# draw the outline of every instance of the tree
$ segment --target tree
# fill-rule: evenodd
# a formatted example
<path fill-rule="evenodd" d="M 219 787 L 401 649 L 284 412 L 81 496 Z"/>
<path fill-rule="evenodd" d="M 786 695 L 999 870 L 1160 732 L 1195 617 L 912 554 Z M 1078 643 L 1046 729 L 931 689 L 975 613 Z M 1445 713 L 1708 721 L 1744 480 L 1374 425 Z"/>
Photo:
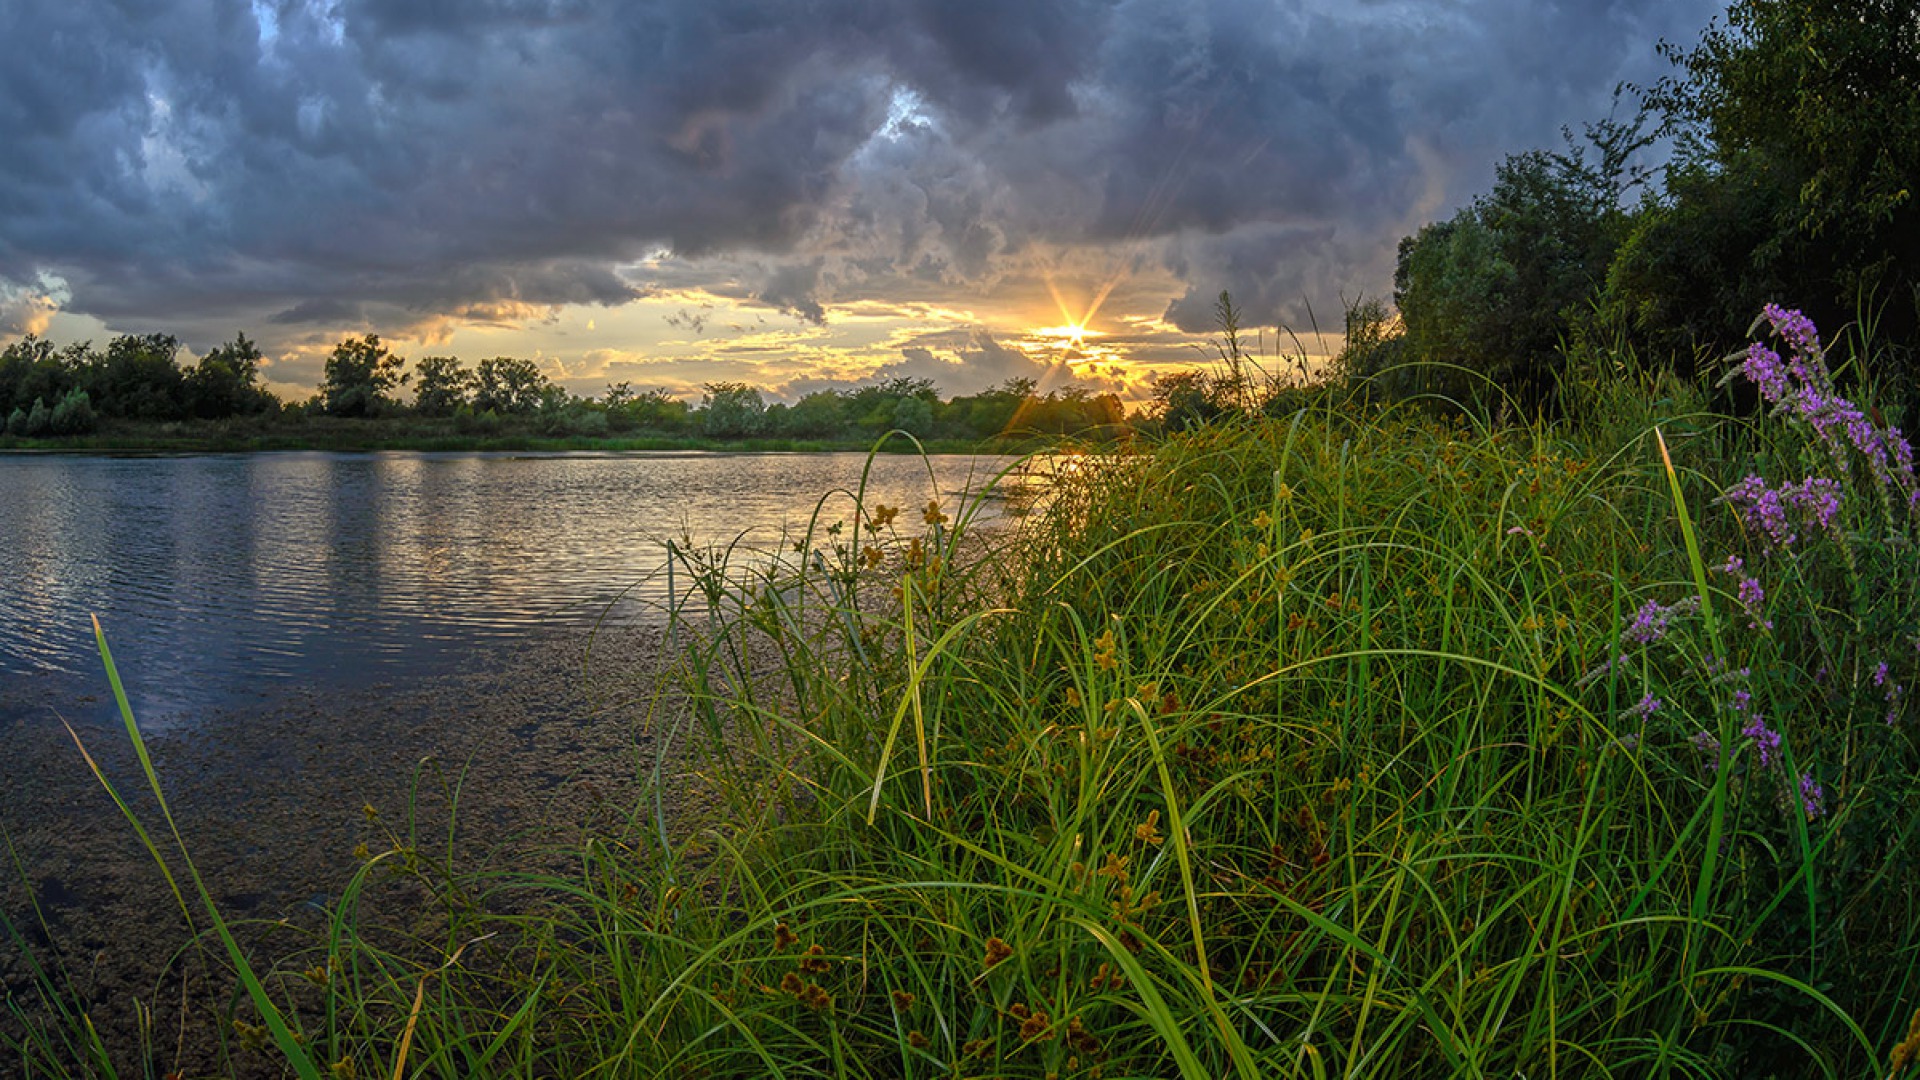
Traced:
<path fill-rule="evenodd" d="M 86 391 L 75 389 L 63 398 L 53 409 L 50 416 L 48 432 L 55 436 L 69 436 L 89 433 L 96 429 L 97 420 Z"/>
<path fill-rule="evenodd" d="M 195 416 L 207 419 L 238 415 L 249 415 L 272 411 L 278 406 L 278 400 L 257 383 L 263 354 L 244 333 L 238 333 L 234 340 L 209 352 L 186 375 L 185 390 L 189 411 Z"/>
<path fill-rule="evenodd" d="M 705 395 L 702 403 L 704 433 L 712 437 L 729 438 L 750 436 L 761 432 L 765 411 L 765 404 L 758 390 L 740 382 L 721 381 L 704 384 Z"/>
<path fill-rule="evenodd" d="M 934 421 L 932 407 L 926 399 L 918 396 L 909 396 L 901 399 L 895 407 L 892 421 L 893 427 L 919 438 L 931 436 Z"/>
<path fill-rule="evenodd" d="M 157 334 L 123 335 L 111 340 L 104 355 L 93 359 L 84 378 L 86 387 L 102 413 L 132 419 L 154 421 L 178 420 L 186 415 L 186 374 L 175 362 L 181 344 L 172 335 Z"/>
<path fill-rule="evenodd" d="M 1605 122 L 1587 127 L 1584 147 L 1567 132 L 1567 152 L 1532 151 L 1508 156 L 1497 169 L 1495 187 L 1448 221 L 1429 225 L 1401 243 L 1395 277 L 1395 299 L 1404 327 L 1404 348 L 1410 359 L 1432 365 L 1400 381 L 1406 389 L 1477 398 L 1492 386 L 1504 388 L 1528 404 L 1541 406 L 1551 397 L 1559 369 L 1561 344 L 1600 289 L 1629 222 L 1619 200 L 1645 176 L 1631 164 L 1633 152 L 1646 144 L 1640 117 L 1631 123 Z M 1600 151 L 1597 163 L 1587 159 L 1588 148 Z"/>
<path fill-rule="evenodd" d="M 434 356 L 420 359 L 415 366 L 415 410 L 419 415 L 433 417 L 452 416 L 468 399 L 468 394 L 474 384 L 474 374 L 463 368 L 458 358 Z"/>
<path fill-rule="evenodd" d="M 357 417 L 373 415 L 392 403 L 385 393 L 408 381 L 402 370 L 404 359 L 395 355 L 383 345 L 377 335 L 368 334 L 362 337 L 345 339 L 337 345 L 327 359 L 319 395 L 324 411 L 331 415 Z"/>
<path fill-rule="evenodd" d="M 1716 292 L 1713 274 L 1733 274 L 1745 289 L 1771 292 L 1766 298 L 1806 310 L 1821 327 L 1838 326 L 1861 310 L 1862 301 L 1882 300 L 1881 339 L 1906 345 L 1882 350 L 1881 370 L 1909 384 L 1908 427 L 1920 421 L 1920 359 L 1910 344 L 1920 329 L 1920 211 L 1915 192 L 1920 162 L 1920 27 L 1910 0 L 1734 0 L 1723 24 L 1716 22 L 1691 49 L 1663 43 L 1662 50 L 1681 70 L 1648 90 L 1646 100 L 1682 138 L 1683 153 L 1663 211 L 1636 236 L 1634 264 L 1619 274 L 1613 302 L 1646 318 L 1663 301 L 1656 289 L 1675 287 L 1696 295 Z M 1711 329 L 1718 349 L 1736 347 L 1755 311 L 1749 307 Z"/>
<path fill-rule="evenodd" d="M 821 390 L 805 395 L 788 410 L 784 418 L 785 433 L 804 438 L 827 438 L 841 435 L 846 425 L 843 397 L 833 390 Z"/>
<path fill-rule="evenodd" d="M 491 410 L 501 414 L 532 414 L 541 408 L 543 398 L 554 385 L 533 361 L 523 358 L 495 357 L 480 362 L 475 371 L 472 403 L 476 411 Z"/>
<path fill-rule="evenodd" d="M 1157 376 L 1154 380 L 1151 412 L 1169 432 L 1181 432 L 1201 427 L 1225 415 L 1227 410 L 1217 402 L 1212 382 L 1206 372 L 1197 369 Z"/>

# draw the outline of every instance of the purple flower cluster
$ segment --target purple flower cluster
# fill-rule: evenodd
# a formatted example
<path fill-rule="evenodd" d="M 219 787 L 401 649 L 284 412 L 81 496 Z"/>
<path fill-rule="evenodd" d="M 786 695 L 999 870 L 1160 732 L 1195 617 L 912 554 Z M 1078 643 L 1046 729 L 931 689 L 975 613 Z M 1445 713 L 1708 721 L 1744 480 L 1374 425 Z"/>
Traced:
<path fill-rule="evenodd" d="M 1654 600 L 1647 601 L 1636 613 L 1633 620 L 1621 633 L 1622 642 L 1631 645 L 1644 645 L 1656 642 L 1665 636 L 1669 629 L 1673 618 L 1691 614 L 1698 609 L 1698 599 L 1689 597 L 1671 605 L 1663 605 Z"/>
<path fill-rule="evenodd" d="M 1887 661 L 1881 661 L 1877 665 L 1871 677 L 1874 686 L 1882 690 L 1888 707 L 1884 721 L 1889 725 L 1896 723 L 1900 712 L 1900 705 L 1903 694 L 1903 686 L 1892 678 Z"/>
<path fill-rule="evenodd" d="M 1763 313 L 1777 335 L 1787 343 L 1792 357 L 1786 361 L 1762 342 L 1752 343 L 1738 371 L 1757 387 L 1764 401 L 1810 426 L 1838 467 L 1847 472 L 1848 449 L 1860 454 L 1884 495 L 1898 495 L 1906 510 L 1920 512 L 1920 485 L 1915 482 L 1912 449 L 1897 428 L 1882 429 L 1863 410 L 1834 392 L 1813 324 L 1801 313 L 1769 304 Z"/>
<path fill-rule="evenodd" d="M 1746 716 L 1748 720 L 1740 734 L 1751 740 L 1758 755 L 1760 767 L 1771 769 L 1778 757 L 1782 740 L 1781 734 L 1767 725 L 1762 714 L 1754 710 L 1751 692 L 1743 687 L 1733 691 L 1730 704 L 1735 713 Z"/>
<path fill-rule="evenodd" d="M 1798 484 L 1784 484 L 1775 490 L 1760 476 L 1750 475 L 1728 489 L 1718 500 L 1732 506 L 1750 531 L 1763 537 L 1768 551 L 1788 548 L 1799 539 L 1795 525 L 1810 523 L 1836 533 L 1843 491 L 1838 481 L 1823 477 L 1808 477 Z"/>
<path fill-rule="evenodd" d="M 1645 695 L 1637 704 L 1622 712 L 1620 719 L 1626 721 L 1643 720 L 1651 716 L 1663 706 L 1663 702 L 1650 693 Z"/>
<path fill-rule="evenodd" d="M 1752 740 L 1759 759 L 1760 765 L 1764 768 L 1771 768 L 1778 756 L 1782 739 L 1780 733 L 1768 727 L 1760 715 L 1754 714 L 1751 720 L 1742 730 L 1742 735 Z"/>
<path fill-rule="evenodd" d="M 1799 782 L 1801 803 L 1806 816 L 1810 821 L 1825 815 L 1824 800 L 1824 788 L 1816 781 L 1811 772 L 1802 772 Z"/>

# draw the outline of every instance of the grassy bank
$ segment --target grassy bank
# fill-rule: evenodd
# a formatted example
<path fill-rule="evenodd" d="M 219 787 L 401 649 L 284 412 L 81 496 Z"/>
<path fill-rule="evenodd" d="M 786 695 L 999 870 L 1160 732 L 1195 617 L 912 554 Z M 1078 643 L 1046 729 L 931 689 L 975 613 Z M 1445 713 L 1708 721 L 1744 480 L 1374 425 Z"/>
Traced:
<path fill-rule="evenodd" d="M 584 843 L 570 878 L 441 867 L 400 837 L 361 872 L 415 874 L 432 895 L 433 929 L 406 937 L 344 894 L 329 932 L 302 955 L 255 960 L 259 988 L 236 1005 L 229 1062 L 323 1076 L 1856 1076 L 1903 1063 L 1916 1046 L 1919 762 L 1905 693 L 1918 671 L 1912 463 L 1895 439 L 1833 395 L 1816 368 L 1749 365 L 1773 416 L 1717 421 L 1676 385 L 1596 393 L 1584 425 L 1488 430 L 1325 396 L 1277 418 L 1220 425 L 1119 455 L 1075 459 L 1042 507 L 1010 532 L 971 543 L 966 506 L 862 507 L 848 531 L 797 538 L 801 557 L 779 564 L 684 551 L 678 568 L 693 585 L 681 737 L 700 740 L 729 813 L 694 841 L 667 844 L 643 805 L 630 832 Z M 72 1026 L 16 1048 L 48 1074 L 83 1070 Z"/>

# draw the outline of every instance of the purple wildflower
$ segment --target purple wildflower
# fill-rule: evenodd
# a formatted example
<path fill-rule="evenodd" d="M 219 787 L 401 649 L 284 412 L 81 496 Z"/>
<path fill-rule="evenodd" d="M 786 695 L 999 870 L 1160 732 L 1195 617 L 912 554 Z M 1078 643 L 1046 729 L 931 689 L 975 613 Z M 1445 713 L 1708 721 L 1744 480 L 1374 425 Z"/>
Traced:
<path fill-rule="evenodd" d="M 1663 605 L 1653 600 L 1648 601 L 1637 611 L 1633 620 L 1621 633 L 1622 642 L 1632 645 L 1651 644 L 1661 639 L 1668 632 L 1673 616 L 1690 614 L 1697 608 L 1698 600 L 1689 598 L 1670 606 Z"/>
<path fill-rule="evenodd" d="M 1739 601 L 1750 617 L 1749 628 L 1772 630 L 1772 621 L 1764 618 L 1761 609 L 1765 599 L 1765 591 L 1758 579 L 1749 577 L 1742 579 L 1738 586 L 1738 597 Z"/>
<path fill-rule="evenodd" d="M 1816 781 L 1811 772 L 1803 772 L 1799 779 L 1800 795 L 1804 812 L 1809 821 L 1825 815 L 1824 800 L 1824 788 Z"/>
<path fill-rule="evenodd" d="M 1820 352 L 1820 346 L 1817 331 L 1812 321 L 1799 311 L 1784 309 L 1774 304 L 1766 304 L 1762 313 L 1771 324 L 1776 334 L 1790 343 L 1800 355 L 1815 356 Z"/>
<path fill-rule="evenodd" d="M 1877 665 L 1872 676 L 1873 685 L 1877 687 L 1884 687 L 1889 677 L 1890 670 L 1887 662 L 1881 661 Z"/>
<path fill-rule="evenodd" d="M 1749 347 L 1747 357 L 1741 368 L 1742 372 L 1759 390 L 1763 398 L 1771 404 L 1778 404 L 1788 393 L 1788 380 L 1779 355 L 1762 343 L 1754 342 Z"/>
<path fill-rule="evenodd" d="M 1761 534 L 1767 539 L 1769 548 L 1785 548 L 1791 546 L 1797 538 L 1789 520 L 1780 493 L 1769 487 L 1764 479 L 1756 475 L 1750 475 L 1728 489 L 1720 500 L 1733 506 L 1748 529 Z"/>
<path fill-rule="evenodd" d="M 1621 715 L 1621 720 L 1640 720 L 1651 716 L 1663 706 L 1663 702 L 1649 693 L 1645 695 L 1637 704 L 1626 710 Z"/>
<path fill-rule="evenodd" d="M 1742 731 L 1742 735 L 1752 740 L 1758 754 L 1760 765 L 1764 768 L 1772 768 L 1782 742 L 1780 733 L 1769 728 L 1761 716 L 1754 713 L 1752 720 Z"/>
<path fill-rule="evenodd" d="M 1841 508 L 1842 489 L 1838 482 L 1830 478 L 1808 477 L 1799 486 L 1790 486 L 1782 491 L 1794 505 L 1822 528 L 1832 530 Z"/>

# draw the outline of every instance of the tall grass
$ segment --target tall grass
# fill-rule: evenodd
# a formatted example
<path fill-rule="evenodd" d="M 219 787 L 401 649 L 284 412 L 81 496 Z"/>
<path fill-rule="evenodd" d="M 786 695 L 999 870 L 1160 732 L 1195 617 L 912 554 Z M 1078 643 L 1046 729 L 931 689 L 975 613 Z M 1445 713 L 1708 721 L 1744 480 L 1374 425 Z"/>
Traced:
<path fill-rule="evenodd" d="M 1034 515 L 980 531 L 972 503 L 883 508 L 857 490 L 831 499 L 781 559 L 679 549 L 682 737 L 697 742 L 725 813 L 690 838 L 639 808 L 632 831 L 584 844 L 573 876 L 416 870 L 447 917 L 438 940 L 395 949 L 344 900 L 322 941 L 260 974 L 255 1002 L 299 1071 L 366 1076 L 1850 1076 L 1875 1071 L 1906 1039 L 1916 986 L 1915 753 L 1902 691 L 1916 668 L 1906 512 L 1862 496 L 1825 538 L 1766 552 L 1726 491 L 1756 464 L 1836 459 L 1770 418 L 1729 435 L 1682 392 L 1657 406 L 1614 400 L 1605 425 L 1492 429 L 1305 394 L 1293 413 L 1206 428 L 1121 454 L 1056 457 L 1048 495 Z M 1716 560 L 1743 550 L 1769 583 L 1763 602 Z M 411 848 L 372 858 L 405 869 Z"/>

